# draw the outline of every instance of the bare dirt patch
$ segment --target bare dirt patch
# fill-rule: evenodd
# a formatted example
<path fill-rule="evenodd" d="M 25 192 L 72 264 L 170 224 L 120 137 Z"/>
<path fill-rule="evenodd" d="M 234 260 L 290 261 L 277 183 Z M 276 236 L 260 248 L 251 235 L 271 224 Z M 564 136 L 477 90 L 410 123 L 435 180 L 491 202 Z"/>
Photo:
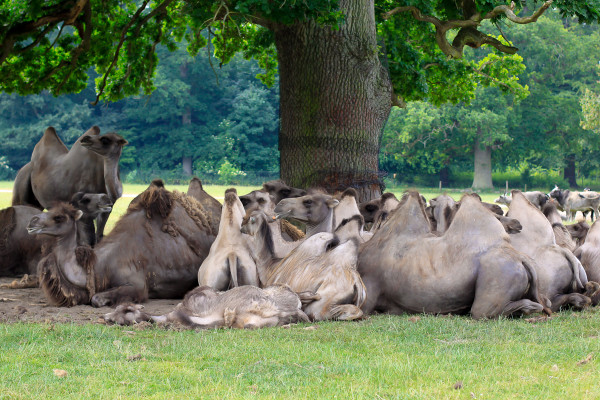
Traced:
<path fill-rule="evenodd" d="M 49 305 L 40 288 L 22 289 L 10 289 L 0 288 L 0 323 L 28 322 L 33 323 L 71 323 L 99 323 L 104 314 L 114 310 L 109 307 L 95 308 L 91 306 L 57 307 Z M 161 315 L 171 311 L 182 299 L 169 299 L 165 300 L 150 300 L 144 304 L 144 310 L 153 315 Z M 0 284 L 10 283 L 16 278 L 0 278 Z"/>

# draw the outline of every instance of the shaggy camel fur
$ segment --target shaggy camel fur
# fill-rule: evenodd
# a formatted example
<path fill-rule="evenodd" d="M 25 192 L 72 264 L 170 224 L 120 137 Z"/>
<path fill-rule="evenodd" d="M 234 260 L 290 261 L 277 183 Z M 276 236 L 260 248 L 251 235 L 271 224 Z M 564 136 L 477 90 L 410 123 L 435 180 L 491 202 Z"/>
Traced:
<path fill-rule="evenodd" d="M 304 307 L 304 311 L 313 320 L 340 319 L 349 320 L 359 318 L 363 315 L 360 308 L 366 297 L 365 288 L 356 269 L 358 242 L 356 238 L 341 243 L 338 237 L 332 233 L 320 232 L 308 238 L 281 261 L 276 256 L 276 247 L 268 217 L 262 211 L 254 211 L 245 226 L 245 231 L 254 237 L 253 254 L 257 261 L 257 266 L 262 285 L 287 284 L 296 292 L 312 292 L 316 294 L 314 301 Z"/>
<path fill-rule="evenodd" d="M 149 298 L 174 298 L 181 297 L 196 285 L 198 268 L 207 255 L 216 235 L 211 229 L 205 212 L 198 201 L 182 193 L 167 191 L 161 183 L 152 185 L 131 203 L 125 215 L 118 221 L 109 235 L 93 249 L 78 247 L 75 240 L 60 239 L 53 249 L 48 262 L 40 263 L 41 284 L 51 304 L 66 306 L 91 303 L 97 307 L 129 302 L 142 302 Z M 69 219 L 68 213 L 61 207 L 44 217 L 40 217 L 39 233 L 56 234 L 52 221 Z M 59 262 L 63 256 L 68 258 L 69 262 Z"/>
<path fill-rule="evenodd" d="M 229 328 L 252 329 L 277 326 L 302 321 L 309 322 L 308 316 L 301 310 L 301 298 L 287 286 L 273 286 L 262 289 L 252 286 L 243 286 L 234 288 L 225 292 L 219 292 L 208 286 L 202 286 L 194 289 L 186 294 L 182 303 L 178 304 L 174 311 L 162 316 L 151 316 L 141 311 L 143 305 L 120 305 L 112 312 L 105 315 L 104 319 L 109 322 L 125 325 L 147 321 L 162 323 L 179 323 L 192 328 Z"/>
<path fill-rule="evenodd" d="M 511 243 L 517 249 L 535 260 L 535 266 L 538 277 L 540 293 L 549 298 L 552 304 L 552 310 L 556 311 L 567 304 L 579 309 L 590 304 L 590 299 L 582 294 L 588 279 L 583 267 L 577 258 L 569 251 L 557 245 L 551 224 L 541 211 L 527 200 L 519 190 L 513 190 L 511 207 L 507 215 L 520 221 L 523 228 L 521 232 L 510 236 Z"/>
<path fill-rule="evenodd" d="M 14 276 L 22 274 L 27 274 L 21 282 L 14 281 L 8 286 L 15 289 L 20 288 L 37 287 L 37 266 L 42 256 L 50 250 L 52 242 L 49 237 L 36 235 L 32 236 L 28 234 L 27 227 L 33 217 L 40 213 L 39 209 L 28 206 L 12 206 L 0 211 L 0 270 L 0 276 Z M 99 212 L 105 212 L 107 207 L 110 209 L 106 194 L 87 194 L 79 193 L 73 196 L 71 203 L 76 209 L 82 210 L 82 215 L 77 222 L 77 243 L 81 245 L 92 244 L 89 242 L 95 238 L 93 220 Z"/>
<path fill-rule="evenodd" d="M 451 225 L 441 237 L 432 234 L 424 203 L 417 192 L 409 192 L 404 195 L 399 206 L 380 229 L 376 232 L 371 240 L 362 245 L 359 254 L 358 270 L 367 288 L 368 297 L 362 308 L 365 313 L 379 311 L 399 314 L 408 312 L 437 314 L 442 313 L 463 313 L 470 312 L 473 318 L 496 318 L 501 315 L 524 314 L 543 311 L 546 300 L 538 295 L 536 274 L 530 259 L 512 248 L 502 224 L 473 196 L 463 196 L 462 204 Z"/>
<path fill-rule="evenodd" d="M 240 231 L 245 214 L 243 206 L 234 189 L 228 189 L 225 194 L 224 206 L 222 210 L 218 234 L 210 249 L 209 254 L 203 262 L 198 271 L 198 282 L 200 286 L 209 286 L 217 290 L 226 290 L 230 287 L 249 285 L 259 286 L 259 280 L 256 265 L 250 253 L 249 237 Z"/>

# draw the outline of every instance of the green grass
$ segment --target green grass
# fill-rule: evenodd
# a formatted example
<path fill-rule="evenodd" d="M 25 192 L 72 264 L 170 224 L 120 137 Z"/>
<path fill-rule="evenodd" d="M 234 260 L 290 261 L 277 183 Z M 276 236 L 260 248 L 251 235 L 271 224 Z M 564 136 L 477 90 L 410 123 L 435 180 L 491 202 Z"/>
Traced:
<path fill-rule="evenodd" d="M 85 325 L 14 324 L 0 326 L 0 399 L 165 398 L 254 398 L 393 399 L 397 398 L 446 399 L 484 398 L 509 399 L 591 399 L 600 397 L 600 388 L 597 384 L 600 348 L 600 315 L 596 310 L 576 314 L 565 312 L 546 322 L 531 324 L 522 319 L 489 321 L 474 321 L 467 317 L 445 317 L 421 316 L 415 323 L 407 316 L 376 316 L 364 321 L 319 323 L 316 330 L 305 330 L 306 325 L 297 325 L 289 329 L 271 328 L 254 331 L 215 330 L 205 331 L 169 331 L 158 328 L 140 331 L 134 328 Z M 61 379 L 53 375 L 53 369 L 64 369 L 69 375 Z M 591 361 L 583 365 L 576 364 L 593 353 Z M 460 380 L 463 389 L 452 388 Z"/>

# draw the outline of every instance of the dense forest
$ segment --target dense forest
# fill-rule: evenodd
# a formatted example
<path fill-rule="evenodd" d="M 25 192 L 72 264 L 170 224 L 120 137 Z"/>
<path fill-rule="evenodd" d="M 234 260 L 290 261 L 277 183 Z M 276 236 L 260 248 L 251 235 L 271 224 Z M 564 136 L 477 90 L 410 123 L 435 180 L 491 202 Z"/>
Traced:
<path fill-rule="evenodd" d="M 426 102 L 409 102 L 405 108 L 394 108 L 382 135 L 379 168 L 387 173 L 387 182 L 435 186 L 441 181 L 444 186 L 490 186 L 492 170 L 498 186 L 509 176 L 512 185 L 546 186 L 552 183 L 573 186 L 600 179 L 600 137 L 597 124 L 600 62 L 600 31 L 596 25 L 580 25 L 549 11 L 537 23 L 524 26 L 502 24 L 502 34 L 521 50 L 510 73 L 518 73 L 508 91 L 493 87 L 477 89 L 475 98 L 468 103 L 446 104 L 438 107 Z M 27 96 L 0 94 L 0 179 L 9 179 L 27 161 L 35 144 L 47 126 L 53 125 L 68 146 L 91 125 L 99 125 L 103 132 L 116 131 L 128 140 L 121 159 L 122 174 L 128 182 L 143 182 L 157 176 L 170 180 L 185 179 L 192 172 L 210 181 L 226 183 L 260 182 L 278 176 L 279 164 L 278 139 L 278 83 L 269 88 L 255 79 L 262 71 L 255 61 L 238 57 L 223 67 L 205 51 L 192 58 L 183 48 L 172 52 L 160 47 L 158 54 L 160 61 L 152 95 L 131 97 L 114 103 L 89 104 L 95 99 L 94 75 L 91 70 L 88 88 L 78 94 L 55 97 L 47 93 Z M 473 169 L 484 169 L 484 182 L 473 182 Z M 481 60 L 490 53 L 479 50 L 465 55 Z M 497 27 L 489 25 L 490 32 L 498 32 Z"/>

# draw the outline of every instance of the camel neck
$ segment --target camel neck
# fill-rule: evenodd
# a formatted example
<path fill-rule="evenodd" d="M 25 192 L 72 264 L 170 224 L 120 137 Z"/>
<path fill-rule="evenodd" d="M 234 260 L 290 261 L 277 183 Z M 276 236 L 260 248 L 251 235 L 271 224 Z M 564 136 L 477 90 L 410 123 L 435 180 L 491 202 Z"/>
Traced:
<path fill-rule="evenodd" d="M 57 263 L 62 269 L 63 273 L 70 282 L 79 287 L 86 287 L 87 277 L 87 272 L 77 263 L 75 253 L 77 246 L 77 230 L 75 226 L 68 235 L 57 238 L 53 252 Z"/>
<path fill-rule="evenodd" d="M 314 224 L 307 223 L 306 234 L 306 238 L 307 238 L 317 233 L 324 232 L 333 232 L 333 225 L 334 223 L 333 212 L 331 209 L 328 215 L 323 221 L 318 223 L 313 225 Z"/>
<path fill-rule="evenodd" d="M 117 155 L 112 156 L 104 158 L 104 177 L 106 189 L 108 195 L 113 203 L 119 198 L 121 197 L 123 190 L 119 175 L 119 165 L 118 165 L 121 153 L 120 149 Z"/>

